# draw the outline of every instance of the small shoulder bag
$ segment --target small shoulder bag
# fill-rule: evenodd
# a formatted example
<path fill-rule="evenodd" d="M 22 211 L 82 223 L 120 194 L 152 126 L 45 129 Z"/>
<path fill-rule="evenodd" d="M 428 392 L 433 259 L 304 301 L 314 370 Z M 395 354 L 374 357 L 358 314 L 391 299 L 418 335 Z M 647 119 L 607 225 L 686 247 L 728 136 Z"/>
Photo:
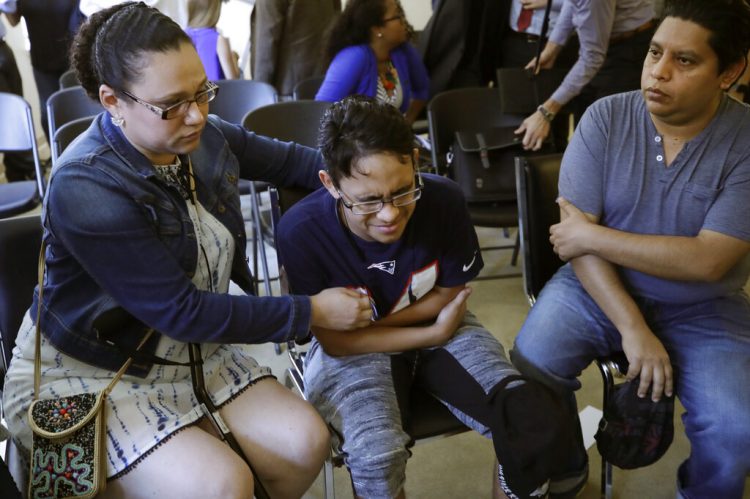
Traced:
<path fill-rule="evenodd" d="M 28 494 L 29 499 L 66 498 L 86 499 L 94 497 L 105 489 L 107 474 L 105 431 L 105 402 L 108 395 L 134 359 L 129 358 L 115 375 L 107 387 L 98 393 L 84 393 L 51 399 L 39 400 L 41 362 L 40 347 L 41 342 L 40 313 L 42 305 L 43 281 L 45 263 L 44 254 L 46 245 L 42 243 L 39 262 L 39 297 L 36 320 L 35 360 L 34 371 L 34 395 L 32 403 L 28 410 L 28 421 L 33 433 Z M 149 328 L 137 348 L 142 346 L 154 331 Z"/>
<path fill-rule="evenodd" d="M 495 202 L 514 201 L 516 197 L 514 157 L 523 154 L 521 138 L 514 133 L 515 127 L 494 127 L 481 130 L 466 130 L 456 131 L 454 141 L 447 155 L 448 172 L 450 177 L 458 183 L 468 203 L 483 202 Z"/>

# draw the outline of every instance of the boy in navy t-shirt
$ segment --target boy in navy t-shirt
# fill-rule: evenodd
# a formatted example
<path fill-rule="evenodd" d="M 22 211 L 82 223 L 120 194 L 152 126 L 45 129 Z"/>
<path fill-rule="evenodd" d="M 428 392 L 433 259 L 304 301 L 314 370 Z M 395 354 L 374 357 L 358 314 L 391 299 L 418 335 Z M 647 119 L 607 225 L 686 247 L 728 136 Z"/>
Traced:
<path fill-rule="evenodd" d="M 465 307 L 471 290 L 465 286 L 484 266 L 476 237 L 459 187 L 449 179 L 417 172 L 412 131 L 394 107 L 364 97 L 350 97 L 331 106 L 323 120 L 319 140 L 327 170 L 319 172 L 323 187 L 291 208 L 278 227 L 278 250 L 294 293 L 312 294 L 333 286 L 346 286 L 369 296 L 372 304 L 372 326 L 347 332 L 313 328 L 314 338 L 305 366 L 305 395 L 334 429 L 358 497 L 402 497 L 410 437 L 403 429 L 401 407 L 413 383 L 417 383 L 440 400 L 466 425 L 494 440 L 496 452 L 501 445 L 495 434 L 503 423 L 497 416 L 502 397 L 494 397 L 503 379 L 518 374 L 499 343 Z M 506 456 L 499 455 L 499 486 L 511 497 L 542 496 L 546 491 L 547 477 L 533 472 L 512 476 Z M 514 407 L 532 413 L 522 418 L 544 417 L 555 413 L 543 398 L 532 395 L 530 407 Z M 533 430 L 550 442 L 556 438 L 554 423 L 545 421 Z M 549 448 L 530 445 L 523 451 L 532 454 L 525 462 L 547 459 Z M 518 380 L 508 383 L 507 391 L 519 393 L 536 388 L 533 383 Z"/>

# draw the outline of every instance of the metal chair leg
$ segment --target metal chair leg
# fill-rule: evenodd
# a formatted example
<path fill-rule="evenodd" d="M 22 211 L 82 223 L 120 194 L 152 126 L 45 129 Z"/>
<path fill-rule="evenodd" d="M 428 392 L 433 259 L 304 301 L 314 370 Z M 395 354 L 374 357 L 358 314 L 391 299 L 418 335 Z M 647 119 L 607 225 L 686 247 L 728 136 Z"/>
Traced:
<path fill-rule="evenodd" d="M 603 407 L 606 407 L 615 384 L 615 378 L 619 378 L 624 377 L 627 367 L 627 360 L 623 353 L 618 353 L 611 356 L 595 360 L 602 376 L 603 386 Z M 602 457 L 600 498 L 605 499 L 611 499 L 613 490 L 613 474 L 612 465 Z"/>
<path fill-rule="evenodd" d="M 250 186 L 252 202 L 251 204 L 254 227 L 255 237 L 257 241 L 257 246 L 260 254 L 260 258 L 264 276 L 263 283 L 266 296 L 272 296 L 267 258 L 264 238 L 262 233 L 260 212 L 256 189 L 252 182 Z"/>
<path fill-rule="evenodd" d="M 334 469 L 332 461 L 332 456 L 329 455 L 328 459 L 325 461 L 324 468 L 324 481 L 323 485 L 324 489 L 324 497 L 327 499 L 335 499 L 334 474 Z"/>

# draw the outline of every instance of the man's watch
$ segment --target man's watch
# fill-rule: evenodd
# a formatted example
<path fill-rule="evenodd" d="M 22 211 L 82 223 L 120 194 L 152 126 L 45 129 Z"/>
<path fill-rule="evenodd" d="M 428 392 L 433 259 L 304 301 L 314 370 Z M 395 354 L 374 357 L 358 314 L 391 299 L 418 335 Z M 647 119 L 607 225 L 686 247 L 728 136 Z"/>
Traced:
<path fill-rule="evenodd" d="M 555 113 L 552 112 L 545 108 L 544 105 L 539 105 L 541 106 L 538 106 L 537 110 L 543 117 L 547 122 L 551 123 L 555 117 Z"/>

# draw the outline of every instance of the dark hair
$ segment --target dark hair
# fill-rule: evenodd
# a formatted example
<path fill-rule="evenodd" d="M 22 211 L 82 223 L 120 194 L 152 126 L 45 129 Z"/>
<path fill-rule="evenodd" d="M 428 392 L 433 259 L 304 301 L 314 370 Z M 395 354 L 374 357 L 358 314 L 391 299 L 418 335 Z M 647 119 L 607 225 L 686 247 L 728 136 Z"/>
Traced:
<path fill-rule="evenodd" d="M 192 43 L 189 37 L 172 19 L 142 2 L 127 2 L 93 13 L 80 28 L 72 44 L 70 58 L 78 79 L 88 95 L 95 100 L 99 100 L 99 85 L 107 84 L 117 91 L 124 89 L 128 84 L 139 79 L 143 68 L 142 56 L 147 52 L 164 52 L 178 48 L 183 43 Z"/>
<path fill-rule="evenodd" d="M 661 18 L 673 17 L 692 22 L 710 31 L 709 44 L 716 54 L 719 62 L 719 74 L 732 64 L 745 59 L 750 48 L 750 7 L 745 0 L 666 0 Z"/>
<path fill-rule="evenodd" d="M 370 32 L 371 28 L 384 25 L 383 22 L 386 12 L 385 0 L 349 0 L 343 11 L 331 28 L 328 34 L 324 54 L 326 63 L 330 63 L 337 53 L 349 46 L 364 44 L 368 44 L 370 40 Z M 404 18 L 409 36 L 413 35 L 413 28 Z M 400 1 L 396 0 L 400 12 L 404 13 Z"/>
<path fill-rule="evenodd" d="M 337 186 L 340 179 L 352 176 L 352 168 L 356 169 L 359 160 L 372 154 L 389 153 L 402 157 L 412 155 L 414 145 L 413 131 L 397 108 L 389 104 L 377 101 L 372 98 L 359 95 L 353 95 L 331 105 L 322 118 L 318 138 L 318 145 L 332 180 Z"/>

